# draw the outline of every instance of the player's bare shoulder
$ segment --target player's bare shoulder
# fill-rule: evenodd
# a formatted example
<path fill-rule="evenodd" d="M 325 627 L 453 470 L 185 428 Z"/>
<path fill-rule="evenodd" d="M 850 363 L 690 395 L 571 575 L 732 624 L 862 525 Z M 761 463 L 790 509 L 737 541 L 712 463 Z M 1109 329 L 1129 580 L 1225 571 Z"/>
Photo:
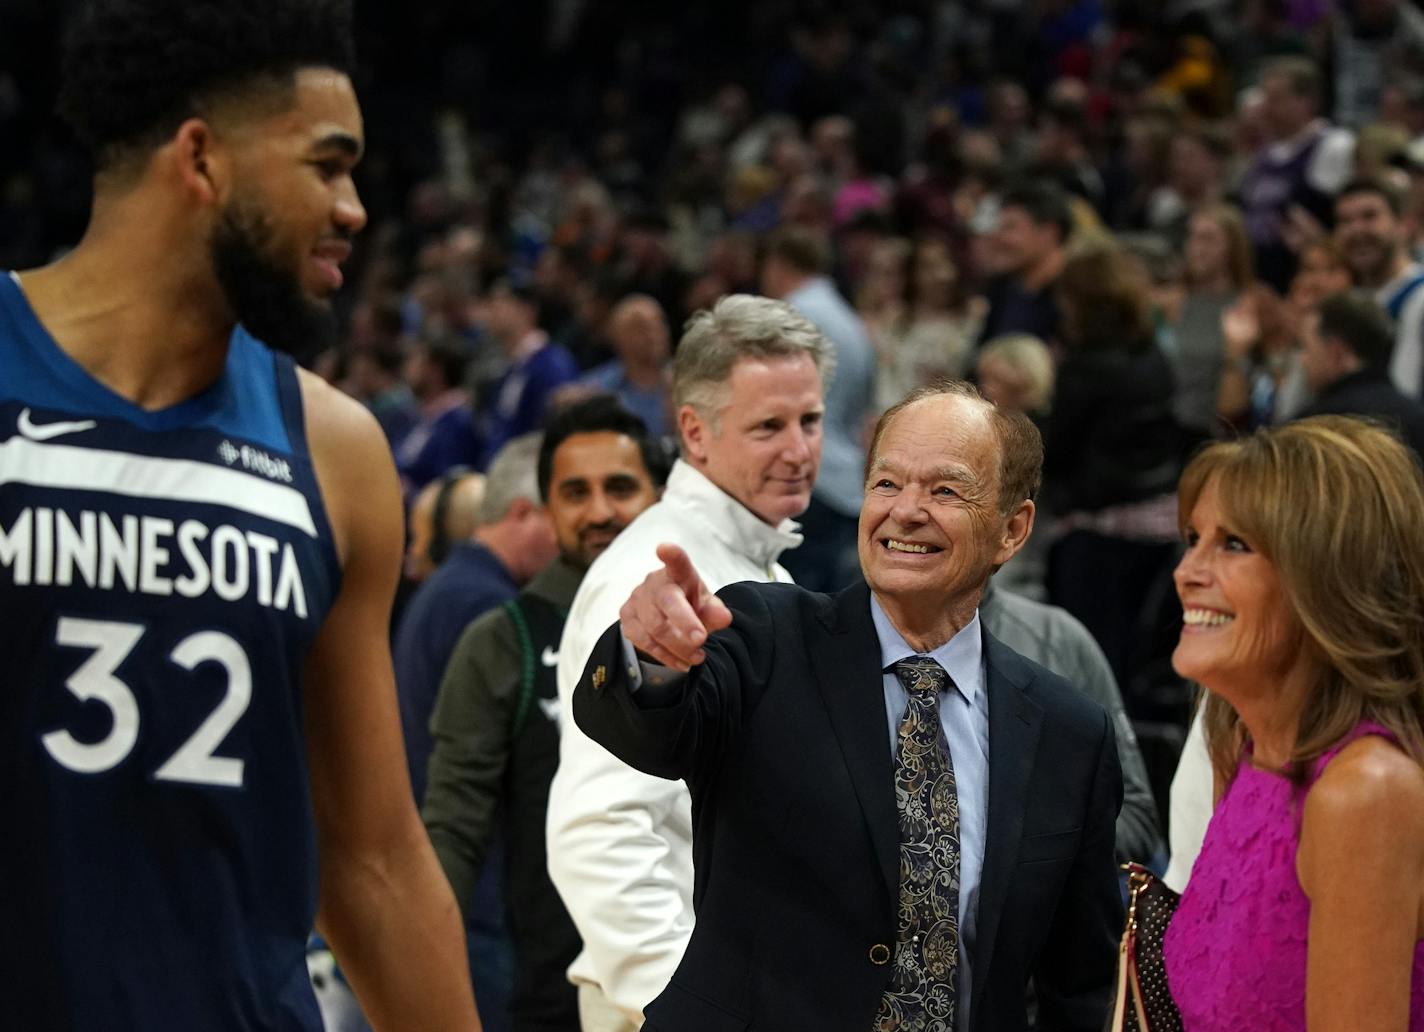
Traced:
<path fill-rule="evenodd" d="M 338 556 L 346 567 L 353 541 L 392 541 L 398 553 L 402 534 L 400 490 L 388 444 L 374 416 L 365 407 L 307 370 L 299 370 L 299 382 L 311 459 L 333 531 Z"/>

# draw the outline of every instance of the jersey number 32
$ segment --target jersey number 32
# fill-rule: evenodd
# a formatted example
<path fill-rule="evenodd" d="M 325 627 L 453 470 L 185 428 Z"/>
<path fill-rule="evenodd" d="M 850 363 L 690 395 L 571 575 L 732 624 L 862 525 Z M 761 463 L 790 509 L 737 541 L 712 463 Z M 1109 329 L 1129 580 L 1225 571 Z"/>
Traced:
<path fill-rule="evenodd" d="M 142 638 L 144 627 L 127 623 L 63 617 L 58 621 L 56 644 L 93 650 L 66 682 L 67 689 L 79 700 L 100 702 L 109 709 L 113 722 L 108 735 L 94 743 L 81 742 L 63 728 L 43 735 L 40 740 L 51 756 L 66 769 L 90 775 L 112 769 L 127 757 L 137 741 L 140 723 L 139 705 L 130 687 L 114 673 Z M 239 643 L 221 631 L 200 631 L 181 640 L 168 656 L 174 663 L 191 672 L 204 662 L 217 662 L 226 673 L 226 692 L 221 702 L 177 751 L 153 775 L 160 780 L 230 787 L 243 786 L 244 761 L 213 754 L 246 710 L 251 700 L 252 678 L 248 657 Z"/>

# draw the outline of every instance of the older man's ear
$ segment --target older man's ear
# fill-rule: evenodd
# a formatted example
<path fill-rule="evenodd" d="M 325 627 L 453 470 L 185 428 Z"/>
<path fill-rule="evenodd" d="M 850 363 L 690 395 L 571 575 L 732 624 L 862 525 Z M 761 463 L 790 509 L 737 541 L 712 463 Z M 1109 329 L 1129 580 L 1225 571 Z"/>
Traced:
<path fill-rule="evenodd" d="M 1011 559 L 1023 546 L 1032 532 L 1036 511 L 1035 503 L 1031 500 L 1024 499 L 1007 519 L 1005 523 L 1001 548 L 995 559 L 994 565 L 996 569 Z"/>

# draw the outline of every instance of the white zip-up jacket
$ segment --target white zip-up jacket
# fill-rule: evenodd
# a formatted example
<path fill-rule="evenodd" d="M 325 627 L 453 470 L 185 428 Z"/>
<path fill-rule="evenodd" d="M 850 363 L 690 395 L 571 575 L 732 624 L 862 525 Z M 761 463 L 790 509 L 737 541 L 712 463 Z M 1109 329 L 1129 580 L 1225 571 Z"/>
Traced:
<path fill-rule="evenodd" d="M 776 559 L 785 550 L 801 543 L 798 525 L 789 519 L 776 528 L 765 523 L 692 466 L 680 460 L 674 465 L 661 500 L 634 520 L 592 565 L 575 596 L 561 640 L 557 674 L 561 717 L 560 764 L 550 790 L 547 827 L 548 871 L 583 939 L 584 949 L 568 971 L 572 982 L 597 985 L 608 1002 L 640 1024 L 644 1008 L 667 986 L 686 948 L 694 924 L 691 802 L 686 783 L 655 778 L 627 766 L 580 731 L 572 718 L 572 693 L 596 641 L 619 618 L 619 610 L 637 585 L 660 564 L 655 552 L 659 544 L 672 543 L 684 549 L 702 580 L 714 591 L 736 581 L 791 581 Z"/>

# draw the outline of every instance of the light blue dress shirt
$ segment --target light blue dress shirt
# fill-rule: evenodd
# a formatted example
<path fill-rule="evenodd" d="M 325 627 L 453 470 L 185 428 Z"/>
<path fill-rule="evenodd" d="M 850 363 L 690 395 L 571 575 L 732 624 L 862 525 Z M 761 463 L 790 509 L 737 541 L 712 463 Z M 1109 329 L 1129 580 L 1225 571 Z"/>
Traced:
<path fill-rule="evenodd" d="M 953 684 L 940 696 L 939 715 L 953 765 L 959 806 L 960 864 L 959 921 L 961 947 L 957 969 L 956 1027 L 962 1031 L 970 1028 L 971 967 L 976 938 L 978 902 L 986 840 L 989 765 L 988 706 L 981 626 L 977 610 L 972 620 L 947 643 L 927 654 L 945 669 Z M 894 663 L 918 654 L 894 627 L 873 593 L 870 602 L 872 619 L 880 646 L 886 714 L 892 758 L 898 753 L 898 728 L 908 706 L 908 694 L 893 671 Z"/>

